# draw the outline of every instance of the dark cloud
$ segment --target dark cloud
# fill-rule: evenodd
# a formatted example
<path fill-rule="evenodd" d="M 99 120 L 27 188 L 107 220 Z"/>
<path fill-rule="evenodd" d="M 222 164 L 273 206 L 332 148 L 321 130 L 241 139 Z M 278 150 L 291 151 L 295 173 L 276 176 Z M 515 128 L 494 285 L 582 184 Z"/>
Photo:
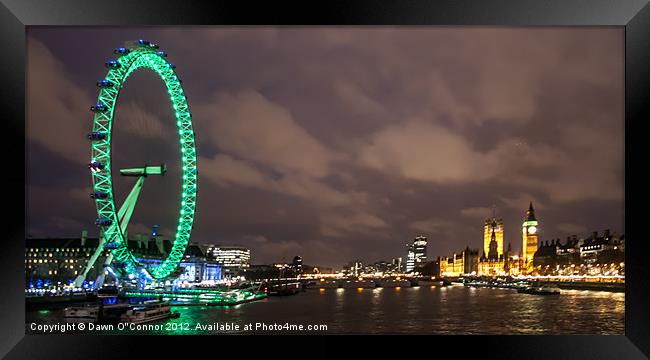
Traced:
<path fill-rule="evenodd" d="M 97 94 L 93 83 L 104 75 L 103 63 L 123 41 L 144 36 L 163 45 L 183 81 L 196 128 L 200 170 L 198 207 L 193 239 L 205 243 L 241 244 L 252 248 L 254 262 L 271 262 L 302 255 L 307 263 L 338 266 L 356 258 L 372 261 L 405 255 L 404 244 L 419 233 L 430 237 L 430 256 L 449 254 L 466 246 L 481 247 L 483 218 L 491 214 L 493 204 L 505 222 L 505 241 L 520 248 L 520 225 L 529 201 L 534 200 L 544 239 L 608 228 L 623 232 L 623 30 L 611 28 L 229 28 L 207 27 L 203 28 L 35 28 L 28 31 L 28 231 L 35 236 L 74 235 L 92 226 L 94 207 L 88 195 L 91 180 L 84 167 L 91 152 L 83 137 L 92 124 L 88 108 Z M 170 169 L 164 178 L 148 178 L 130 232 L 144 231 L 156 223 L 170 235 L 178 212 L 180 173 L 172 113 L 162 85 L 152 73 L 135 73 L 119 97 L 113 143 L 114 167 L 126 167 L 165 162 Z M 126 196 L 133 180 L 115 179 L 117 196 Z"/>

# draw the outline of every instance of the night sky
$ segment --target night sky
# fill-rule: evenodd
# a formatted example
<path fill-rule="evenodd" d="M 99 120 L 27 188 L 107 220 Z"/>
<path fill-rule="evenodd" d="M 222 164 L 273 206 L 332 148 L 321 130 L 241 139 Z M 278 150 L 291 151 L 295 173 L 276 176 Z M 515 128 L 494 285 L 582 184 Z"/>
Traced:
<path fill-rule="evenodd" d="M 306 264 L 338 267 L 356 258 L 369 262 L 406 256 L 405 244 L 421 233 L 429 238 L 428 257 L 447 256 L 468 246 L 482 249 L 482 224 L 494 205 L 505 224 L 505 242 L 519 252 L 523 217 L 530 201 L 534 203 L 543 241 L 607 229 L 624 233 L 623 140 L 624 29 L 620 28 L 486 28 L 479 27 L 257 28 L 184 27 L 180 28 L 68 28 L 28 27 L 27 109 L 28 235 L 36 237 L 78 236 L 84 228 L 97 237 L 89 171 L 90 143 L 85 137 L 92 125 L 91 107 L 98 93 L 95 83 L 107 73 L 103 64 L 125 40 L 144 38 L 160 44 L 174 64 L 187 94 L 196 133 L 199 172 L 198 199 L 193 240 L 206 244 L 240 245 L 251 247 L 253 264 L 287 261 L 300 254 Z M 171 106 L 161 81 L 151 72 L 141 70 L 129 79 L 119 98 L 114 122 L 113 169 L 165 162 L 170 170 L 166 176 L 147 178 L 128 232 L 148 232 L 152 224 L 160 224 L 162 234 L 173 235 L 180 196 L 180 154 Z M 116 179 L 115 188 L 119 200 L 126 196 L 135 179 Z"/>

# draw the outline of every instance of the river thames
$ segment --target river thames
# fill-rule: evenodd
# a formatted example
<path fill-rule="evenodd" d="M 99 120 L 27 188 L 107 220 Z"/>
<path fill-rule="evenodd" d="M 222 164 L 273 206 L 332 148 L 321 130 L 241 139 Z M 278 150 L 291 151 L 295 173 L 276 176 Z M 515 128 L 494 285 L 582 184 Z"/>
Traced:
<path fill-rule="evenodd" d="M 475 288 L 462 286 L 407 288 L 343 289 L 310 289 L 293 296 L 267 298 L 259 301 L 228 307 L 194 306 L 175 306 L 171 309 L 181 312 L 180 318 L 156 323 L 159 329 L 145 330 L 101 331 L 110 334 L 172 334 L 259 333 L 272 334 L 291 333 L 314 334 L 603 334 L 624 335 L 624 293 L 596 291 L 563 290 L 560 296 L 545 296 L 522 294 L 510 289 Z M 29 334 L 31 324 L 50 324 L 63 323 L 62 310 L 27 312 L 26 329 Z M 294 330 L 302 324 L 304 330 Z"/>

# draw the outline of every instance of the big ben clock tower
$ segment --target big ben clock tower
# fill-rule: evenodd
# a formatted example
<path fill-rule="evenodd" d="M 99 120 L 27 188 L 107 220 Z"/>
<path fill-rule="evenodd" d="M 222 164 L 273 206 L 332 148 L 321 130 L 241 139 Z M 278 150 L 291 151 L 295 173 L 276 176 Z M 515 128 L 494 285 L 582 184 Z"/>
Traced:
<path fill-rule="evenodd" d="M 536 219 L 533 206 L 531 202 L 524 221 L 522 227 L 523 236 L 522 243 L 522 256 L 524 263 L 524 269 L 528 268 L 538 247 L 538 234 L 539 232 L 538 223 Z"/>

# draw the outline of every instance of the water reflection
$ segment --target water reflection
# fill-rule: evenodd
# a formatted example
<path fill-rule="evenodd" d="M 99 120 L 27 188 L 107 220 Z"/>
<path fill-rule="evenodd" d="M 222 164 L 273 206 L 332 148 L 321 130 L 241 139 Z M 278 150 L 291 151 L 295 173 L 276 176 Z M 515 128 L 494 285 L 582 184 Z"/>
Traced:
<path fill-rule="evenodd" d="M 255 323 L 327 324 L 329 333 L 420 333 L 443 334 L 624 334 L 624 322 L 625 296 L 621 293 L 563 290 L 561 296 L 536 296 L 505 289 L 477 289 L 460 286 L 446 287 L 425 287 L 412 288 L 340 289 L 309 290 L 295 296 L 270 298 L 255 302 L 231 307 L 179 306 L 174 308 L 182 313 L 181 318 L 169 320 L 170 323 L 210 324 L 215 322 L 244 324 Z M 27 322 L 52 323 L 62 321 L 62 311 L 33 311 L 27 314 Z M 214 333 L 209 331 L 189 331 L 174 330 L 161 333 Z"/>

